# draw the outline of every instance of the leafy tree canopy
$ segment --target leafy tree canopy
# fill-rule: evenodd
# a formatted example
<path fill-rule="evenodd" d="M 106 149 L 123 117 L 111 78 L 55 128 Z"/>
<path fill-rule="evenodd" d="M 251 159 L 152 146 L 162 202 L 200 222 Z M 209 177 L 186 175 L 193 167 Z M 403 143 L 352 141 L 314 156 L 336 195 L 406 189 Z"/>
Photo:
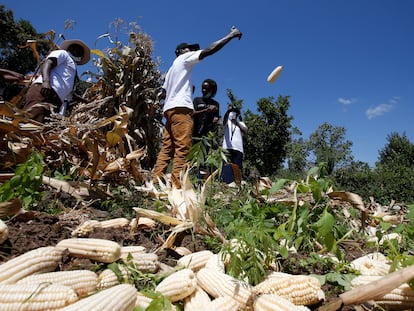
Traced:
<path fill-rule="evenodd" d="M 51 44 L 46 40 L 44 35 L 38 34 L 29 21 L 22 19 L 16 22 L 14 19 L 13 12 L 10 10 L 5 8 L 5 6 L 0 4 L 0 68 L 11 70 L 25 75 L 35 70 L 38 64 L 38 60 L 36 57 L 27 40 L 35 40 L 40 59 L 41 58 L 48 54 Z"/>
<path fill-rule="evenodd" d="M 292 117 L 287 115 L 290 104 L 288 96 L 279 96 L 277 100 L 273 97 L 259 99 L 257 103 L 259 115 L 247 110 L 244 115 L 245 122 L 249 129 L 245 142 L 245 158 L 247 163 L 258 170 L 261 175 L 266 176 L 271 176 L 276 174 L 277 170 L 281 168 L 286 156 L 287 149 L 287 145 L 290 141 L 290 131 Z"/>

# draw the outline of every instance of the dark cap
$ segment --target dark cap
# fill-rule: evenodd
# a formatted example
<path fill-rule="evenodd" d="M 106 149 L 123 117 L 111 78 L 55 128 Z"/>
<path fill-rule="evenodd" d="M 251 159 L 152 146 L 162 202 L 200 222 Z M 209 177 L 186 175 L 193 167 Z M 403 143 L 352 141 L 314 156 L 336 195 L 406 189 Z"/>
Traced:
<path fill-rule="evenodd" d="M 176 55 L 178 56 L 181 49 L 189 48 L 192 51 L 196 51 L 200 49 L 200 48 L 199 44 L 193 44 L 183 43 L 179 43 L 181 44 L 177 45 L 175 52 Z"/>

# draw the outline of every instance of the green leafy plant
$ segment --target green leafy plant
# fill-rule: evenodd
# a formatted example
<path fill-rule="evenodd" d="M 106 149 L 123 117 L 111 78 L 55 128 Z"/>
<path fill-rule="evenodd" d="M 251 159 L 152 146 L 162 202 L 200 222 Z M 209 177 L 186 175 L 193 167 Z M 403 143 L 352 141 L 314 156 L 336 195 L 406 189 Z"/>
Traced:
<path fill-rule="evenodd" d="M 22 202 L 22 206 L 25 208 L 30 209 L 32 205 L 40 200 L 41 196 L 39 189 L 42 183 L 42 177 L 44 165 L 43 156 L 38 152 L 33 152 L 25 162 L 16 166 L 16 170 L 13 177 L 0 186 L 0 202 L 8 201 L 14 198 L 19 198 Z"/>

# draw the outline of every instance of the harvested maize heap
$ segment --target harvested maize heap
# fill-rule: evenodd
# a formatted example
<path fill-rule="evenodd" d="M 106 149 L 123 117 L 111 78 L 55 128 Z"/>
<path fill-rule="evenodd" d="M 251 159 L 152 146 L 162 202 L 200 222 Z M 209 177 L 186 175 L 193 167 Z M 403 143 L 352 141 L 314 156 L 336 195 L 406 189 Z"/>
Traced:
<path fill-rule="evenodd" d="M 82 299 L 75 303 L 59 310 L 63 311 L 79 311 L 83 310 L 92 311 L 132 311 L 135 305 L 137 294 L 137 290 L 133 285 L 127 284 L 122 284 L 114 286 L 108 289 L 103 290 L 95 294 Z"/>
<path fill-rule="evenodd" d="M 7 224 L 5 223 L 0 219 L 0 244 L 3 244 L 8 238 L 8 233 L 9 233 Z"/>
<path fill-rule="evenodd" d="M 130 278 L 131 274 L 126 266 L 122 265 L 117 265 L 119 271 L 115 272 L 109 268 L 104 270 L 100 273 L 98 277 L 97 288 L 100 289 L 104 289 L 109 288 L 122 283 L 128 283 Z"/>
<path fill-rule="evenodd" d="M 12 284 L 30 275 L 34 274 L 54 271 L 58 266 L 62 257 L 62 252 L 56 248 L 51 246 L 46 247 L 42 247 L 32 250 L 10 260 L 0 265 L 0 284 Z"/>
<path fill-rule="evenodd" d="M 215 298 L 222 296 L 229 296 L 239 303 L 239 307 L 242 309 L 249 307 L 252 303 L 252 290 L 251 286 L 231 276 L 217 270 L 208 268 L 201 268 L 197 273 L 197 278 L 199 286 L 205 290 L 209 294 Z"/>
<path fill-rule="evenodd" d="M 70 287 L 75 290 L 78 296 L 81 297 L 89 295 L 97 290 L 98 278 L 97 274 L 95 272 L 88 270 L 73 270 L 71 271 L 60 271 L 31 275 L 24 278 L 17 282 L 17 284 L 39 284 L 48 283 L 64 285 Z"/>
<path fill-rule="evenodd" d="M 306 307 L 293 304 L 292 302 L 282 297 L 275 294 L 262 294 L 255 299 L 254 304 L 254 311 L 269 311 L 273 310 L 284 311 L 306 311 L 310 309 Z"/>
<path fill-rule="evenodd" d="M 189 296 L 196 290 L 197 286 L 197 279 L 194 273 L 191 269 L 183 269 L 169 275 L 156 286 L 155 291 L 159 292 L 163 295 L 169 298 L 171 302 L 175 302 L 183 299 Z"/>
<path fill-rule="evenodd" d="M 177 266 L 181 267 L 186 268 L 192 269 L 193 271 L 197 271 L 204 267 L 207 261 L 214 255 L 211 251 L 207 250 L 203 250 L 197 252 L 186 255 L 180 258 L 177 262 Z"/>
<path fill-rule="evenodd" d="M 398 287 L 392 290 L 388 293 L 380 297 L 373 299 L 377 304 L 387 309 L 394 309 L 403 310 L 410 309 L 414 308 L 414 291 L 406 282 Z M 375 282 L 383 277 L 381 276 L 370 276 L 367 275 L 363 276 L 359 276 L 355 278 L 351 281 L 351 288 L 353 289 L 358 287 L 364 285 Z"/>
<path fill-rule="evenodd" d="M 55 247 L 61 251 L 68 250 L 69 254 L 74 257 L 85 258 L 96 261 L 106 263 L 111 263 L 116 261 L 120 258 L 121 252 L 121 246 L 116 242 L 103 239 L 83 238 L 72 238 L 61 240 Z"/>
<path fill-rule="evenodd" d="M 278 272 L 274 272 L 263 281 L 255 286 L 252 291 L 256 294 L 275 294 L 288 300 L 297 305 L 310 305 L 315 304 L 326 298 L 321 288 L 319 280 L 314 277 L 305 275 L 292 275 Z"/>
<path fill-rule="evenodd" d="M 3 311 L 8 311 L 27 310 L 34 311 L 55 310 L 59 310 L 64 307 L 74 303 L 79 299 L 76 293 L 72 288 L 63 285 L 46 283 L 40 284 L 0 284 L 0 309 Z"/>

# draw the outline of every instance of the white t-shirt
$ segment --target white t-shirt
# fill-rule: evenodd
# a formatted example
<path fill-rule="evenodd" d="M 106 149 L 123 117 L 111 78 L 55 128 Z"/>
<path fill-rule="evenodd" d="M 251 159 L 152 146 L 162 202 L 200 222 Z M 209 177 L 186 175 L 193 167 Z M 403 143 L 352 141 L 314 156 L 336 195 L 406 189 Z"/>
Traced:
<path fill-rule="evenodd" d="M 166 92 L 166 97 L 164 102 L 163 111 L 164 112 L 170 109 L 178 107 L 185 107 L 193 110 L 193 102 L 192 98 L 193 92 L 192 73 L 192 69 L 194 65 L 200 62 L 199 56 L 202 50 L 195 51 L 187 52 L 178 56 L 174 61 L 172 65 L 169 69 L 166 75 L 163 87 Z"/>
<path fill-rule="evenodd" d="M 52 68 L 50 75 L 50 84 L 53 89 L 59 97 L 63 103 L 64 99 L 73 91 L 76 73 L 76 64 L 70 56 L 66 50 L 55 50 L 50 53 L 46 58 L 56 58 L 57 62 L 56 67 Z M 43 80 L 41 75 L 35 79 L 34 83 L 42 83 Z"/>
<path fill-rule="evenodd" d="M 239 126 L 234 123 L 229 119 L 225 125 L 224 130 L 224 137 L 222 147 L 225 149 L 230 149 L 239 151 L 244 154 L 243 145 L 243 137 L 242 132 Z M 239 125 L 246 129 L 247 131 L 247 127 L 244 122 L 240 121 L 238 121 Z"/>

